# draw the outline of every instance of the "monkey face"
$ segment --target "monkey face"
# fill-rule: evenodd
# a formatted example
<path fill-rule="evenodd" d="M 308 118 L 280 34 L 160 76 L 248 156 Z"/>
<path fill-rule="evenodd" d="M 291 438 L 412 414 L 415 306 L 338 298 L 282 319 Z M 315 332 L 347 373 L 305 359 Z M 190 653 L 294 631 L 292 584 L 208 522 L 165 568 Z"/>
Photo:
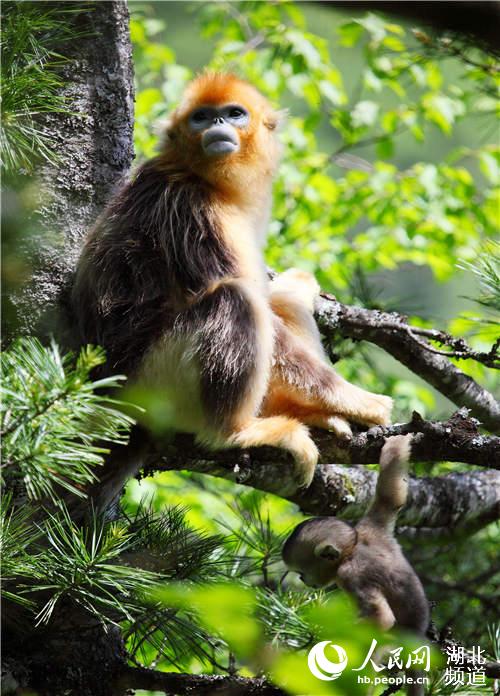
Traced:
<path fill-rule="evenodd" d="M 197 107 L 188 117 L 188 128 L 192 133 L 201 135 L 201 147 L 206 157 L 218 157 L 228 155 L 240 151 L 240 130 L 247 130 L 250 122 L 250 115 L 247 109 L 241 104 L 234 103 L 222 105 L 209 105 Z"/>
<path fill-rule="evenodd" d="M 287 556 L 286 563 L 288 569 L 298 573 L 303 583 L 311 587 L 318 588 L 323 588 L 329 586 L 335 582 L 338 565 L 339 554 L 336 550 L 327 557 L 323 557 L 317 553 L 317 548 L 309 542 L 297 542 L 297 543 Z"/>
<path fill-rule="evenodd" d="M 316 588 L 327 587 L 336 581 L 337 571 L 344 558 L 353 548 L 356 542 L 356 532 L 352 527 L 342 521 L 331 518 L 316 518 L 304 522 L 297 526 L 286 542 L 283 549 L 283 560 L 289 569 L 298 573 L 305 584 Z"/>
<path fill-rule="evenodd" d="M 226 193 L 239 192 L 246 194 L 255 188 L 255 183 L 273 175 L 279 160 L 280 146 L 275 133 L 280 120 L 280 114 L 272 109 L 265 98 L 254 87 L 234 76 L 215 73 L 205 73 L 194 80 L 187 88 L 180 105 L 172 115 L 167 131 L 166 151 L 169 161 L 178 162 L 181 170 L 193 172 Z"/>

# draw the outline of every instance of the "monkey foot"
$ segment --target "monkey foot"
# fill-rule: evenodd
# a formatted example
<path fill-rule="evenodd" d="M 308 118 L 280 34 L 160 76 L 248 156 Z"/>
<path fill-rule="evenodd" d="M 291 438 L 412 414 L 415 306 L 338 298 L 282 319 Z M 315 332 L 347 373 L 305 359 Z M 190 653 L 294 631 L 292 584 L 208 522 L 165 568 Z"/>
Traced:
<path fill-rule="evenodd" d="M 314 307 L 314 303 L 320 292 L 320 287 L 314 276 L 310 272 L 295 268 L 291 268 L 277 276 L 271 283 L 273 292 L 274 290 L 286 292 L 298 297 L 301 303 L 306 305 L 312 312 Z"/>

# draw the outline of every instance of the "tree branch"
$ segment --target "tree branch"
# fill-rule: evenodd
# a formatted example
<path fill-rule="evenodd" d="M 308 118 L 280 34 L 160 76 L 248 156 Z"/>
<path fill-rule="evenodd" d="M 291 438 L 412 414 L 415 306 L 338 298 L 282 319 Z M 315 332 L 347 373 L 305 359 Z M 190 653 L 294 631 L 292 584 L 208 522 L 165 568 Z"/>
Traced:
<path fill-rule="evenodd" d="M 341 304 L 332 295 L 322 294 L 317 303 L 316 319 L 322 333 L 328 337 L 334 334 L 339 334 L 346 338 L 369 341 L 379 346 L 439 391 L 458 406 L 465 406 L 492 432 L 500 432 L 500 403 L 496 401 L 493 395 L 454 365 L 423 338 L 417 338 L 416 334 L 423 331 L 409 325 L 404 317 L 396 313 L 387 313 Z M 445 340 L 445 334 L 438 332 L 439 336 L 429 336 L 437 340 Z M 456 357 L 475 357 L 470 354 Z"/>
<path fill-rule="evenodd" d="M 500 470 L 500 438 L 482 436 L 477 433 L 477 423 L 462 410 L 445 423 L 424 422 L 417 413 L 409 424 L 377 428 L 355 435 L 350 443 L 337 444 L 332 434 L 325 431 L 313 431 L 321 452 L 321 460 L 310 488 L 292 492 L 290 485 L 294 465 L 290 456 L 284 451 L 269 447 L 254 448 L 250 450 L 228 450 L 209 452 L 199 447 L 190 435 L 177 435 L 173 441 L 150 451 L 143 472 L 146 476 L 157 470 L 187 470 L 219 476 L 285 497 L 298 504 L 304 512 L 322 515 L 334 515 L 353 520 L 360 519 L 373 498 L 377 476 L 375 471 L 356 466 L 350 468 L 327 462 L 338 461 L 353 464 L 377 463 L 386 436 L 403 433 L 415 433 L 411 459 L 437 461 L 444 459 L 488 466 L 490 470 L 449 474 L 445 476 L 411 479 L 408 501 L 399 518 L 400 524 L 412 527 L 441 528 L 464 531 L 475 525 L 484 525 L 500 516 Z"/>
<path fill-rule="evenodd" d="M 286 693 L 263 678 L 246 678 L 235 676 L 207 675 L 195 675 L 183 673 L 177 673 L 161 672 L 145 668 L 136 668 L 124 665 L 116 681 L 115 693 L 122 693 L 124 689 L 142 689 L 152 691 L 162 691 L 166 694 L 173 693 L 179 696 L 286 696 Z"/>

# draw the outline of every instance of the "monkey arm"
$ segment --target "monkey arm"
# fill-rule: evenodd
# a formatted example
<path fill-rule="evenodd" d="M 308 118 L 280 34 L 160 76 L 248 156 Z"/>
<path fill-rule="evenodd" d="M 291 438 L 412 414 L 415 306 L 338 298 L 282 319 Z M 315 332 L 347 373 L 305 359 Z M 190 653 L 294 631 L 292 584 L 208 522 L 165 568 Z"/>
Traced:
<path fill-rule="evenodd" d="M 365 521 L 389 532 L 393 532 L 397 516 L 400 509 L 406 502 L 408 489 L 408 462 L 410 454 L 411 435 L 399 435 L 387 439 L 382 449 L 380 459 L 380 470 L 376 486 L 375 497 L 373 502 L 365 517 Z"/>
<path fill-rule="evenodd" d="M 354 597 L 360 610 L 360 614 L 363 618 L 367 618 L 373 620 L 381 630 L 389 630 L 396 622 L 394 614 L 390 606 L 381 590 L 375 587 L 368 587 L 362 583 L 362 577 L 350 574 L 350 577 L 343 578 L 341 571 L 339 574 L 339 583 L 343 589 Z"/>
<path fill-rule="evenodd" d="M 396 621 L 395 617 L 386 599 L 380 590 L 372 588 L 361 593 L 357 593 L 356 596 L 360 609 L 361 616 L 367 618 L 373 619 L 382 631 L 388 630 L 392 628 Z"/>

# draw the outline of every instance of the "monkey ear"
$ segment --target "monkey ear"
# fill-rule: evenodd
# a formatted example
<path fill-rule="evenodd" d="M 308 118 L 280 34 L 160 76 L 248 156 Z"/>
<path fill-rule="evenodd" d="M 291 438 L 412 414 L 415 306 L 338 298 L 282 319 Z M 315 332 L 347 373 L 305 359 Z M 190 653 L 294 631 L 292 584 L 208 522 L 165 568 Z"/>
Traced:
<path fill-rule="evenodd" d="M 283 126 L 285 122 L 288 115 L 288 109 L 282 109 L 284 110 L 274 111 L 272 114 L 268 115 L 263 124 L 270 130 L 274 130 L 278 129 Z"/>
<path fill-rule="evenodd" d="M 323 542 L 316 545 L 314 552 L 315 556 L 327 560 L 332 561 L 336 561 L 340 556 L 340 551 L 335 546 L 328 542 Z"/>

